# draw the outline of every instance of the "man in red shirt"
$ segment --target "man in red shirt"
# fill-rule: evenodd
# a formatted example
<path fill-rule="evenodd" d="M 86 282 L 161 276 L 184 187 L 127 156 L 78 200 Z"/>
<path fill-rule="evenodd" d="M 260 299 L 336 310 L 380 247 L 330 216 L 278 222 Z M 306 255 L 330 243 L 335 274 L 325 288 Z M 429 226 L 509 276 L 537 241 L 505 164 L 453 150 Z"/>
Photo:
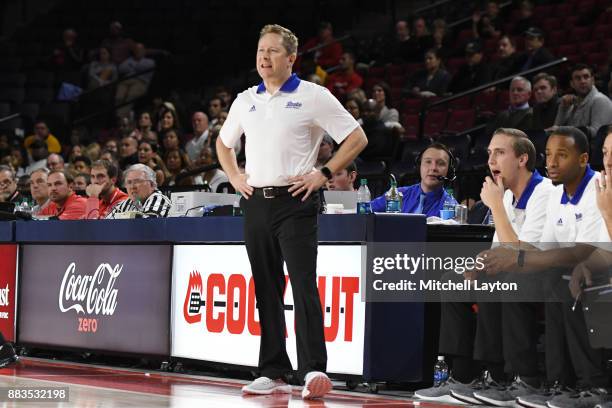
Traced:
<path fill-rule="evenodd" d="M 91 171 L 91 184 L 87 185 L 86 192 L 88 196 L 86 210 L 86 219 L 103 219 L 108 215 L 116 204 L 127 199 L 128 195 L 116 187 L 118 172 L 118 168 L 112 162 L 105 160 L 98 160 L 92 164 Z"/>
<path fill-rule="evenodd" d="M 348 92 L 361 87 L 363 83 L 363 80 L 361 76 L 355 72 L 354 68 L 355 64 L 355 58 L 353 53 L 349 52 L 344 52 L 340 60 L 341 68 L 337 71 L 329 76 L 327 82 L 326 86 L 338 99 L 343 100 Z"/>
<path fill-rule="evenodd" d="M 318 37 L 313 38 L 306 42 L 302 49 L 302 52 L 307 52 L 311 49 L 318 46 L 325 45 L 314 52 L 315 60 L 316 63 L 324 68 L 331 68 L 339 63 L 343 51 L 342 46 L 339 42 L 335 42 L 335 38 L 333 36 L 333 29 L 331 23 L 327 22 L 322 22 L 319 27 Z"/>
<path fill-rule="evenodd" d="M 53 216 L 63 220 L 74 220 L 84 218 L 86 213 L 86 199 L 77 195 L 70 189 L 69 184 L 72 180 L 63 170 L 52 170 L 47 177 L 47 183 L 49 190 L 49 198 L 51 203 L 40 212 L 38 216 Z"/>

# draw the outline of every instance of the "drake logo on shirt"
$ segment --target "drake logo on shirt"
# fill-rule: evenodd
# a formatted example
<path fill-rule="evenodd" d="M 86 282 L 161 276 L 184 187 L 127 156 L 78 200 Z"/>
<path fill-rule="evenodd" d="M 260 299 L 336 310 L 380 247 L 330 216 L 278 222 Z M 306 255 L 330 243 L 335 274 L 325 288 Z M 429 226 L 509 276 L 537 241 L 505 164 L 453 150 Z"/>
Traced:
<path fill-rule="evenodd" d="M 295 109 L 299 109 L 302 107 L 302 103 L 298 102 L 294 102 L 288 101 L 286 106 L 284 107 L 286 108 Z"/>
<path fill-rule="evenodd" d="M 256 110 L 255 105 L 251 105 L 253 106 L 249 109 L 249 112 L 255 112 Z"/>

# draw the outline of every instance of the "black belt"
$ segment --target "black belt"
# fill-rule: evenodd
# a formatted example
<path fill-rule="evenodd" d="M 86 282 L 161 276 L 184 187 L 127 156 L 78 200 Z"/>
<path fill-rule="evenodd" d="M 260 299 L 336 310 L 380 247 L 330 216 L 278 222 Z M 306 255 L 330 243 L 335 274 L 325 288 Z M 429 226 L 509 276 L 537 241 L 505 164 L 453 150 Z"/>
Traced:
<path fill-rule="evenodd" d="M 289 195 L 293 194 L 287 190 L 292 186 L 284 186 L 280 187 L 272 187 L 254 188 L 253 194 L 265 198 L 275 198 Z"/>

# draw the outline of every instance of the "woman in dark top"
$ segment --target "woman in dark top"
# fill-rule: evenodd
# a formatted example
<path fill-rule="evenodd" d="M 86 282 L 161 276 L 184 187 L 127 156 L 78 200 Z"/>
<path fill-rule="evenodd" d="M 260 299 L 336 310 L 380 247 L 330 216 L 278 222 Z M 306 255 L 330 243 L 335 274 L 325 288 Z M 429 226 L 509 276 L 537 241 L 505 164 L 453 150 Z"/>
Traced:
<path fill-rule="evenodd" d="M 442 67 L 442 60 L 439 50 L 431 49 L 425 53 L 425 69 L 417 72 L 410 78 L 406 92 L 414 97 L 424 97 L 441 96 L 446 93 L 451 78 L 449 73 Z"/>

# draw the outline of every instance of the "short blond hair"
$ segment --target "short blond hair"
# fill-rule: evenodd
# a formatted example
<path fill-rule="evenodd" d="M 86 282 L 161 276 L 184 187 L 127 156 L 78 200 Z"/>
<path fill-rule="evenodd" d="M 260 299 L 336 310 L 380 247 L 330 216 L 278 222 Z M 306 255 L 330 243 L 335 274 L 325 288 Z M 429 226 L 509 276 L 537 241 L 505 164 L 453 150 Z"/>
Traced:
<path fill-rule="evenodd" d="M 289 55 L 293 54 L 297 54 L 298 44 L 298 38 L 293 32 L 286 28 L 277 24 L 270 24 L 265 26 L 264 26 L 260 32 L 260 39 L 265 35 L 271 33 L 279 35 L 282 37 L 282 42 L 283 46 L 286 50 Z"/>

